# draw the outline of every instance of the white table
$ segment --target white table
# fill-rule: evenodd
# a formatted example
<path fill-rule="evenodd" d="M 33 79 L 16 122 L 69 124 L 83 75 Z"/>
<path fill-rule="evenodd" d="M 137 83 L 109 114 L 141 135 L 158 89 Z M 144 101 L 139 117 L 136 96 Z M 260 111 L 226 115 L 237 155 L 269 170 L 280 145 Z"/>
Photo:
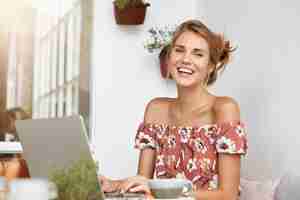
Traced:
<path fill-rule="evenodd" d="M 130 197 L 132 198 L 122 197 L 123 198 L 119 197 L 117 198 L 105 198 L 105 200 L 145 200 L 145 198 L 134 198 Z M 171 199 L 152 199 L 155 200 L 195 200 L 191 197 L 179 197 L 181 198 Z"/>
<path fill-rule="evenodd" d="M 131 198 L 125 197 L 108 197 L 110 198 L 105 198 L 105 200 L 146 200 L 147 199 L 145 198 L 146 197 L 129 197 Z M 169 199 L 148 199 L 147 200 L 196 200 L 194 198 L 190 197 L 179 197 L 181 198 Z"/>
<path fill-rule="evenodd" d="M 23 150 L 22 146 L 20 142 L 0 142 L 0 154 L 11 154 L 22 153 L 23 151 Z"/>

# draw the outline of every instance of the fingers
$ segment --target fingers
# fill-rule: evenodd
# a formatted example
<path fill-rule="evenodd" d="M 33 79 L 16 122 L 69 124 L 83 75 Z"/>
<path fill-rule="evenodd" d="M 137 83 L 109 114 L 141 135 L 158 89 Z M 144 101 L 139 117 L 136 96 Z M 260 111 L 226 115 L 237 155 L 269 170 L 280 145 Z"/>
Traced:
<path fill-rule="evenodd" d="M 98 178 L 98 180 L 101 186 L 102 191 L 105 192 L 113 192 L 117 191 L 118 186 L 117 181 L 114 181 L 102 175 L 99 175 Z"/>
<path fill-rule="evenodd" d="M 124 193 L 129 191 L 130 189 L 131 188 L 132 188 L 138 185 L 138 183 L 130 180 L 126 180 L 125 182 L 120 185 L 119 190 L 121 193 Z"/>
<path fill-rule="evenodd" d="M 101 175 L 98 176 L 98 182 L 102 185 L 105 181 L 106 179 L 107 178 Z"/>
<path fill-rule="evenodd" d="M 149 187 L 148 189 L 147 179 L 143 177 L 137 176 L 126 179 L 120 186 L 120 191 L 124 193 L 125 192 L 140 192 L 144 193 L 149 194 L 151 193 Z"/>
<path fill-rule="evenodd" d="M 151 192 L 148 186 L 146 185 L 138 185 L 138 186 L 130 188 L 129 191 L 130 192 L 142 192 L 148 195 L 151 195 Z"/>
<path fill-rule="evenodd" d="M 146 194 L 151 194 L 150 190 L 147 183 L 148 180 L 144 177 L 140 176 L 131 177 L 121 181 L 115 181 L 108 178 L 102 175 L 100 175 L 99 174 L 98 179 L 101 185 L 102 190 L 105 192 L 114 192 L 119 191 L 120 193 L 131 192 L 142 192 Z"/>

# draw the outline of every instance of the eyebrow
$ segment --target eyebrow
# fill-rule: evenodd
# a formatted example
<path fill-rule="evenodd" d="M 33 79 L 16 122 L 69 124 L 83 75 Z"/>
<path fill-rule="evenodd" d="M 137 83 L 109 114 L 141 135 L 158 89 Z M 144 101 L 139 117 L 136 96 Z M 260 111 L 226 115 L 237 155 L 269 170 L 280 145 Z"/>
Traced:
<path fill-rule="evenodd" d="M 197 48 L 194 48 L 193 51 L 196 52 L 208 52 L 206 50 Z M 174 45 L 174 47 L 183 48 L 183 49 L 186 48 L 182 45 Z"/>

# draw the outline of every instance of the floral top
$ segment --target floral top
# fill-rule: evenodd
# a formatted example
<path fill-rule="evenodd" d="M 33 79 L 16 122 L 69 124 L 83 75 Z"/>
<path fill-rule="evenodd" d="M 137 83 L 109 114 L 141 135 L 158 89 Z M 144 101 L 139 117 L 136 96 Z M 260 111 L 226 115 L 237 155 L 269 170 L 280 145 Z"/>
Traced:
<path fill-rule="evenodd" d="M 225 122 L 227 123 L 210 124 L 197 127 L 180 127 L 163 124 L 140 123 L 135 140 L 135 147 L 139 149 L 152 148 L 156 150 L 155 174 L 157 178 L 169 178 L 182 176 L 192 181 L 196 188 L 216 189 L 218 185 L 217 157 L 218 153 L 237 154 L 246 154 L 247 146 L 247 142 L 244 125 L 240 122 Z"/>

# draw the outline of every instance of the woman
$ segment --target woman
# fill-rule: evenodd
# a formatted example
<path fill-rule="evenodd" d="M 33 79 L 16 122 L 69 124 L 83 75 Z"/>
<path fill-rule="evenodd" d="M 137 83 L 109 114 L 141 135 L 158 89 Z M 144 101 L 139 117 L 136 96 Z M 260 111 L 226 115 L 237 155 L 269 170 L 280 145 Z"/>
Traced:
<path fill-rule="evenodd" d="M 239 107 L 236 101 L 229 97 L 214 96 L 206 88 L 215 82 L 218 74 L 226 65 L 233 50 L 229 42 L 224 40 L 222 36 L 212 32 L 202 23 L 196 20 L 189 20 L 180 25 L 175 31 L 168 56 L 168 69 L 172 78 L 176 83 L 178 96 L 174 98 L 155 98 L 147 105 L 143 122 L 139 128 L 136 137 L 136 147 L 141 149 L 138 168 L 138 175 L 127 179 L 114 181 L 100 176 L 104 191 L 110 191 L 119 190 L 135 192 L 139 191 L 150 192 L 146 180 L 153 178 L 154 174 L 158 178 L 168 178 L 181 177 L 191 180 L 194 185 L 194 197 L 199 200 L 230 199 L 237 199 L 239 191 L 240 167 L 240 156 L 246 153 L 247 143 L 244 130 L 244 126 L 240 121 L 240 114 Z"/>

